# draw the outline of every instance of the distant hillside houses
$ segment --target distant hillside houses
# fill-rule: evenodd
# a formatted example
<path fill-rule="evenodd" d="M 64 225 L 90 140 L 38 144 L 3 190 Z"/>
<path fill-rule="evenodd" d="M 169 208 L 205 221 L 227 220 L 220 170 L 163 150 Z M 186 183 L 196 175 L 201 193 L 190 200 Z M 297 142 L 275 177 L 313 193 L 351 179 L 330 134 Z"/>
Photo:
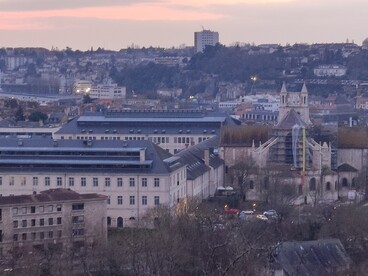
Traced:
<path fill-rule="evenodd" d="M 318 77 L 333 77 L 331 76 L 337 77 L 341 77 L 346 75 L 347 69 L 345 66 L 339 65 L 319 65 L 321 66 L 317 66 L 314 70 L 314 75 L 316 75 Z"/>

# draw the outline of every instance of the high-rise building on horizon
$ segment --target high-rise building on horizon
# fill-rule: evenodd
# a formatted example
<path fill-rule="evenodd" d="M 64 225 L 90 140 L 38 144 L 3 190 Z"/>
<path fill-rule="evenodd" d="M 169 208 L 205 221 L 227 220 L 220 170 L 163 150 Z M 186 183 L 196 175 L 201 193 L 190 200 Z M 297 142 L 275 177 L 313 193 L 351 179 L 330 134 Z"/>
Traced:
<path fill-rule="evenodd" d="M 204 50 L 206 46 L 215 46 L 218 42 L 219 44 L 219 34 L 220 33 L 209 30 L 205 30 L 205 29 L 200 32 L 195 32 L 194 35 L 194 39 L 195 51 L 196 53 L 201 52 Z"/>

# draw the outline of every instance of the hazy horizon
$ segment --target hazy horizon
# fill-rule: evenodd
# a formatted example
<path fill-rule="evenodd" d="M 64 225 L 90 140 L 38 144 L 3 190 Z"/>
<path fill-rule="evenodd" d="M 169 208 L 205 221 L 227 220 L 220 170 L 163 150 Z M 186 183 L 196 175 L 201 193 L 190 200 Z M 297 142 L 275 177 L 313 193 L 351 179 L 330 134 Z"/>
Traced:
<path fill-rule="evenodd" d="M 194 45 L 194 32 L 208 29 L 219 32 L 220 44 L 229 45 L 237 42 L 258 44 L 273 43 L 282 45 L 298 43 L 343 43 L 348 39 L 360 45 L 368 35 L 363 26 L 367 26 L 368 20 L 366 13 L 368 9 L 368 1 L 360 0 L 321 0 L 317 1 L 297 0 L 140 0 L 91 0 L 87 1 L 77 0 L 51 1 L 43 0 L 0 0 L 0 47 L 36 47 L 64 49 L 69 46 L 74 50 L 86 50 L 99 47 L 109 50 L 119 50 L 135 45 L 139 47 L 158 47 L 167 48 Z"/>

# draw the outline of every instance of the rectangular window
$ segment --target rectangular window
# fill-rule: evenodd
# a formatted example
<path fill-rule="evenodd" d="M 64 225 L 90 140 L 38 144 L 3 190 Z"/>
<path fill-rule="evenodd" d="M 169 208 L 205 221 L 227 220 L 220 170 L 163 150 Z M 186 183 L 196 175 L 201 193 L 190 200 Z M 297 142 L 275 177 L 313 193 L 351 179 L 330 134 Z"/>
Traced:
<path fill-rule="evenodd" d="M 110 205 L 111 203 L 111 197 L 109 195 L 107 199 L 107 204 Z"/>
<path fill-rule="evenodd" d="M 16 207 L 12 209 L 13 215 L 17 215 L 18 213 L 18 208 Z"/>
<path fill-rule="evenodd" d="M 123 185 L 123 179 L 121 178 L 117 178 L 117 187 L 122 187 Z"/>
<path fill-rule="evenodd" d="M 35 206 L 31 206 L 30 210 L 31 208 L 31 213 L 35 213 L 36 211 L 36 207 Z"/>
<path fill-rule="evenodd" d="M 12 186 L 14 185 L 14 176 L 10 176 L 9 179 L 9 185 Z"/>
<path fill-rule="evenodd" d="M 130 196 L 130 205 L 135 205 L 135 196 Z"/>
<path fill-rule="evenodd" d="M 44 232 L 40 232 L 39 235 L 40 235 L 40 239 L 43 240 L 44 238 Z"/>
<path fill-rule="evenodd" d="M 48 212 L 53 212 L 53 205 L 48 205 L 48 206 L 47 209 L 48 207 Z"/>
<path fill-rule="evenodd" d="M 27 227 L 27 220 L 22 220 L 22 226 L 23 228 Z"/>
<path fill-rule="evenodd" d="M 74 186 L 74 177 L 69 177 L 69 186 Z"/>
<path fill-rule="evenodd" d="M 160 200 L 159 196 L 154 196 L 154 205 L 159 205 L 160 204 Z"/>
<path fill-rule="evenodd" d="M 73 229 L 73 236 L 83 236 L 84 234 L 84 229 Z"/>
<path fill-rule="evenodd" d="M 72 206 L 72 210 L 75 211 L 80 210 L 84 210 L 84 204 L 83 203 L 79 203 L 77 204 L 73 204 Z"/>
<path fill-rule="evenodd" d="M 142 196 L 142 205 L 147 205 L 147 196 Z"/>
<path fill-rule="evenodd" d="M 109 178 L 105 178 L 105 187 L 110 187 L 111 183 L 111 179 Z"/>
<path fill-rule="evenodd" d="M 118 196 L 117 199 L 117 201 L 118 205 L 122 205 L 123 203 L 123 197 L 122 196 Z"/>
<path fill-rule="evenodd" d="M 31 219 L 31 226 L 34 227 L 36 226 L 36 219 Z"/>
<path fill-rule="evenodd" d="M 27 233 L 23 233 L 22 236 L 22 240 L 24 240 L 22 241 L 27 240 Z"/>
<path fill-rule="evenodd" d="M 21 186 L 26 186 L 26 177 L 21 177 Z"/>
<path fill-rule="evenodd" d="M 147 187 L 147 178 L 142 178 L 142 187 Z"/>
<path fill-rule="evenodd" d="M 22 207 L 22 214 L 27 214 L 27 207 Z"/>
<path fill-rule="evenodd" d="M 60 225 L 62 224 L 62 219 L 63 218 L 59 217 L 57 219 L 57 224 Z"/>
<path fill-rule="evenodd" d="M 33 177 L 33 186 L 37 186 L 38 184 L 38 177 Z"/>
<path fill-rule="evenodd" d="M 87 178 L 83 177 L 81 179 L 81 187 L 86 187 L 86 179 Z"/>
<path fill-rule="evenodd" d="M 18 241 L 18 234 L 14 234 L 13 237 L 13 241 Z"/>
<path fill-rule="evenodd" d="M 62 236 L 62 230 L 58 230 L 58 238 L 61 238 Z"/>
<path fill-rule="evenodd" d="M 42 213 L 44 212 L 44 206 L 39 206 L 39 212 Z"/>
<path fill-rule="evenodd" d="M 159 187 L 160 185 L 160 179 L 158 178 L 154 178 L 154 187 Z"/>
<path fill-rule="evenodd" d="M 62 186 L 62 177 L 57 177 L 57 186 Z"/>
<path fill-rule="evenodd" d="M 50 177 L 45 177 L 45 186 L 50 186 Z"/>
<path fill-rule="evenodd" d="M 56 206 L 57 212 L 61 212 L 62 210 L 62 205 L 58 205 Z"/>
<path fill-rule="evenodd" d="M 98 178 L 94 177 L 96 178 L 93 178 L 93 186 L 96 187 L 98 186 Z"/>
<path fill-rule="evenodd" d="M 130 178 L 129 181 L 129 185 L 130 187 L 134 187 L 135 185 L 135 179 L 134 178 Z"/>
<path fill-rule="evenodd" d="M 53 225 L 53 218 L 48 218 L 48 225 Z"/>
<path fill-rule="evenodd" d="M 33 232 L 31 234 L 31 240 L 34 240 L 32 241 L 36 240 L 36 234 L 37 233 Z"/>
<path fill-rule="evenodd" d="M 39 222 L 40 227 L 41 226 L 44 226 L 44 218 L 41 218 Z"/>
<path fill-rule="evenodd" d="M 83 223 L 84 221 L 84 216 L 73 216 L 72 218 L 72 222 L 75 223 Z"/>
<path fill-rule="evenodd" d="M 51 240 L 53 237 L 53 231 L 49 231 L 48 236 Z"/>
<path fill-rule="evenodd" d="M 2 185 L 2 177 L 0 177 L 0 185 Z"/>
<path fill-rule="evenodd" d="M 18 228 L 18 221 L 13 221 L 13 228 Z"/>

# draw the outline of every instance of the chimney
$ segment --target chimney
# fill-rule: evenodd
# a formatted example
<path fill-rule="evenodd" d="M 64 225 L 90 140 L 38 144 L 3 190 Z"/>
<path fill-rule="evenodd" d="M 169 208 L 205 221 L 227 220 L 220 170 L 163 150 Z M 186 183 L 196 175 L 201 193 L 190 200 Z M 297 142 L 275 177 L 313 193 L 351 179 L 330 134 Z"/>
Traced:
<path fill-rule="evenodd" d="M 205 165 L 209 166 L 210 152 L 210 150 L 209 149 L 205 149 L 204 154 L 204 159 Z"/>

